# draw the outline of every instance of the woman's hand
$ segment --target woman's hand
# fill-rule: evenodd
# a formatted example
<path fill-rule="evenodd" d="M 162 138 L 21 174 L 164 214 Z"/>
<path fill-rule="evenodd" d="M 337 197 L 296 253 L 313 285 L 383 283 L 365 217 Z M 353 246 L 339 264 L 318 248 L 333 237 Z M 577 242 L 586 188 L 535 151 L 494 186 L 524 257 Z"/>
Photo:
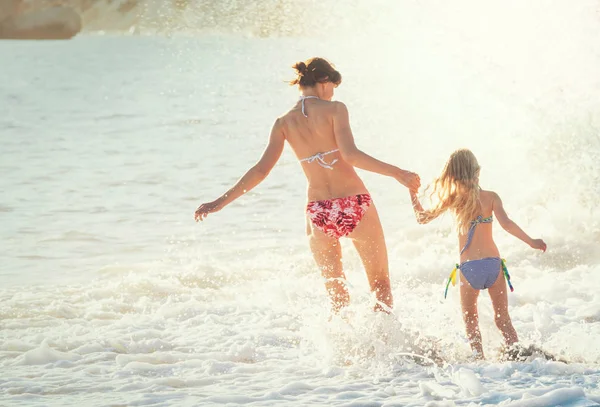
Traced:
<path fill-rule="evenodd" d="M 204 203 L 199 206 L 195 212 L 194 217 L 196 222 L 201 221 L 208 216 L 209 213 L 214 213 L 220 211 L 224 207 L 220 198 L 216 200 L 208 203 Z"/>
<path fill-rule="evenodd" d="M 541 239 L 532 239 L 532 240 L 529 246 L 535 249 L 541 250 L 544 252 L 546 251 L 547 247 L 546 243 Z"/>
<path fill-rule="evenodd" d="M 211 213 L 217 212 L 246 193 L 254 188 L 264 180 L 275 165 L 282 153 L 285 142 L 285 136 L 282 129 L 281 119 L 277 119 L 273 127 L 270 135 L 268 144 L 259 161 L 243 175 L 241 179 L 231 188 L 217 200 L 200 205 L 194 215 L 196 222 L 201 221 Z"/>
<path fill-rule="evenodd" d="M 394 178 L 403 185 L 407 187 L 412 193 L 417 193 L 421 185 L 419 175 L 415 173 L 409 171 L 403 170 L 399 170 L 398 175 Z"/>

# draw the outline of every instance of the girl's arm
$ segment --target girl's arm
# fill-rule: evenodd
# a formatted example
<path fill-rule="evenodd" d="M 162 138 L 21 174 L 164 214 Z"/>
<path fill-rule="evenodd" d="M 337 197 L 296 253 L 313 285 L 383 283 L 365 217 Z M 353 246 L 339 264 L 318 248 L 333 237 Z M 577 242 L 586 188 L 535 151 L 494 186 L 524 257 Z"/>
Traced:
<path fill-rule="evenodd" d="M 410 193 L 412 203 L 417 222 L 420 224 L 424 224 L 428 223 L 438 217 L 443 212 L 442 210 L 434 212 L 429 210 L 425 210 L 422 206 L 418 198 L 416 191 L 411 190 Z"/>
<path fill-rule="evenodd" d="M 545 252 L 547 247 L 545 242 L 541 239 L 533 239 L 522 230 L 514 221 L 510 219 L 503 207 L 502 201 L 496 193 L 493 193 L 492 209 L 495 216 L 502 228 L 512 235 L 523 241 L 531 247 Z"/>
<path fill-rule="evenodd" d="M 194 216 L 196 221 L 202 220 L 210 213 L 217 212 L 241 196 L 255 187 L 266 178 L 281 156 L 285 142 L 285 137 L 280 119 L 277 119 L 272 129 L 267 146 L 258 162 L 243 175 L 236 184 L 220 197 L 214 201 L 200 205 L 196 211 Z"/>
<path fill-rule="evenodd" d="M 353 166 L 368 171 L 392 177 L 411 190 L 417 191 L 420 186 L 420 180 L 418 175 L 381 161 L 376 159 L 360 150 L 356 147 L 350 126 L 348 110 L 344 104 L 340 102 L 334 102 L 336 105 L 333 121 L 334 134 L 338 148 L 343 159 Z"/>

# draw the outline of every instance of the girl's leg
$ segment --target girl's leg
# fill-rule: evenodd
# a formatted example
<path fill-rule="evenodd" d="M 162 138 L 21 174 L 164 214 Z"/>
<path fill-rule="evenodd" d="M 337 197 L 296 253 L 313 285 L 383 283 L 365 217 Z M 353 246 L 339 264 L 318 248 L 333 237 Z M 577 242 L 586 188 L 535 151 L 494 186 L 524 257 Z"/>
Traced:
<path fill-rule="evenodd" d="M 501 270 L 500 273 L 494 284 L 488 289 L 494 311 L 495 324 L 502 334 L 506 345 L 510 346 L 517 342 L 518 342 L 518 337 L 511 320 L 508 311 L 508 304 L 507 287 L 505 279 Z"/>
<path fill-rule="evenodd" d="M 338 240 L 330 237 L 317 228 L 307 219 L 307 232 L 309 236 L 310 249 L 323 277 L 326 279 L 325 284 L 326 289 L 330 297 L 333 311 L 337 313 L 341 308 L 348 305 L 349 301 L 349 294 L 345 282 L 346 277 L 343 272 L 341 259 L 342 257 L 341 248 Z"/>
<path fill-rule="evenodd" d="M 386 311 L 382 305 L 393 309 L 393 299 L 389 275 L 387 250 L 382 227 L 380 221 L 375 205 L 372 203 L 360 222 L 354 230 L 349 236 L 358 252 L 364 265 L 371 291 L 375 293 L 378 303 L 374 308 L 378 311 Z"/>
<path fill-rule="evenodd" d="M 460 279 L 460 292 L 461 306 L 466 329 L 467 336 L 472 350 L 477 353 L 478 358 L 483 359 L 484 357 L 481 335 L 478 322 L 478 317 L 477 302 L 479 291 L 471 287 L 471 286 L 461 274 Z"/>

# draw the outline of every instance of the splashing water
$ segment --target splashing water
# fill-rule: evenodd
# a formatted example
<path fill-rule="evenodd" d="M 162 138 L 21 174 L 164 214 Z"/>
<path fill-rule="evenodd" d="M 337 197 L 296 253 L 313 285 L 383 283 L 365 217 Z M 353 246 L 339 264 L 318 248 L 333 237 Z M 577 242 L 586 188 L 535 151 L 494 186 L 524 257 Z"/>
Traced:
<path fill-rule="evenodd" d="M 375 2 L 355 1 L 342 4 L 330 2 L 141 2 L 128 10 L 122 2 L 97 2 L 83 15 L 88 34 L 63 43 L 0 43 L 3 71 L 0 98 L 8 108 L 0 120 L 2 146 L 0 216 L 0 273 L 4 284 L 0 291 L 0 391 L 7 404 L 152 405 L 244 404 L 265 405 L 449 405 L 482 404 L 591 406 L 599 403 L 600 265 L 599 168 L 600 21 L 597 2 L 503 2 L 501 6 L 469 1 Z M 260 155 L 273 119 L 295 101 L 295 93 L 282 82 L 290 78 L 292 62 L 314 55 L 330 57 L 345 77 L 335 96 L 348 105 L 358 146 L 377 157 L 420 173 L 424 181 L 435 176 L 453 148 L 471 147 L 482 165 L 482 185 L 499 193 L 511 216 L 530 234 L 546 239 L 549 251 L 539 255 L 495 226 L 495 238 L 509 266 L 516 291 L 509 296 L 510 312 L 521 339 L 566 360 L 568 364 L 537 359 L 522 363 L 500 363 L 496 354 L 501 342 L 486 294 L 480 301 L 480 322 L 488 361 L 473 363 L 465 336 L 456 288 L 443 300 L 443 283 L 458 255 L 450 218 L 423 227 L 415 224 L 406 192 L 392 181 L 369 174 L 362 174 L 377 203 L 386 233 L 395 305 L 392 315 L 375 315 L 361 263 L 348 241 L 341 242 L 352 302 L 342 316 L 330 318 L 324 288 L 307 247 L 304 231 L 304 179 L 289 149 L 263 185 L 198 226 L 191 218 L 196 205 L 221 193 Z M 96 35 L 100 32 L 150 35 Z"/>

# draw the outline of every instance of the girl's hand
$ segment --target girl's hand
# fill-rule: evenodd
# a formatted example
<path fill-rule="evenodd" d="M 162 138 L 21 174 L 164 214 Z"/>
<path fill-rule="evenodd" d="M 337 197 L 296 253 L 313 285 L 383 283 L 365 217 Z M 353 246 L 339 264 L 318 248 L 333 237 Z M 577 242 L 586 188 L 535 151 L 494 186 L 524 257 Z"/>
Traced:
<path fill-rule="evenodd" d="M 208 216 L 209 213 L 214 213 L 220 211 L 223 207 L 220 199 L 207 203 L 204 203 L 199 206 L 195 212 L 194 216 L 195 222 L 201 221 Z"/>
<path fill-rule="evenodd" d="M 415 173 L 408 171 L 400 170 L 399 174 L 395 177 L 400 183 L 408 188 L 412 192 L 417 192 L 420 187 L 420 177 Z"/>
<path fill-rule="evenodd" d="M 544 252 L 546 251 L 547 247 L 546 243 L 541 239 L 533 239 L 530 245 L 530 247 L 534 248 L 535 249 L 541 250 Z"/>

